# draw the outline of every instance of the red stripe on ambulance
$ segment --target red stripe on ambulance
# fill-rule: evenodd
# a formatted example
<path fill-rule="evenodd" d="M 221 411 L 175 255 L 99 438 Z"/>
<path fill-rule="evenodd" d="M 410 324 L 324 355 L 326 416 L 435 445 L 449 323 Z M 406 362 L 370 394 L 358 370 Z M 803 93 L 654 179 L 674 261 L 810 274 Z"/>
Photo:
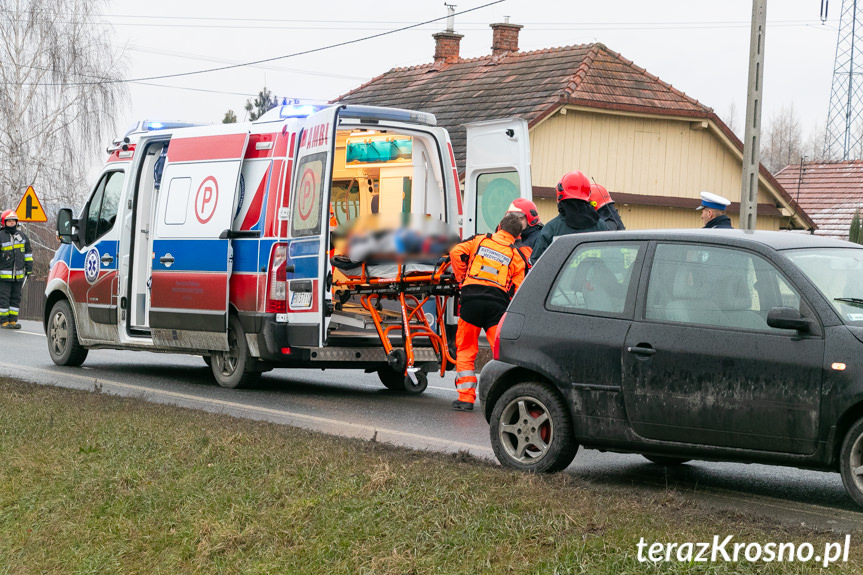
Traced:
<path fill-rule="evenodd" d="M 171 140 L 168 151 L 168 162 L 183 162 L 232 159 L 238 159 L 243 157 L 248 134 L 242 133 L 212 136 L 204 136 L 189 138 L 175 138 Z"/>

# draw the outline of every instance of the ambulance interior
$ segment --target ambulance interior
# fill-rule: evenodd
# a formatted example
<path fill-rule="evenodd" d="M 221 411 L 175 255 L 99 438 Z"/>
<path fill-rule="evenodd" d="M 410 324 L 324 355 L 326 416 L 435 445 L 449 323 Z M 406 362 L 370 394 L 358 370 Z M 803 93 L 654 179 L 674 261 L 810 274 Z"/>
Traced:
<path fill-rule="evenodd" d="M 332 246 L 336 255 L 348 256 L 354 261 L 360 259 L 358 250 L 352 249 L 368 234 L 382 239 L 379 244 L 385 252 L 390 244 L 383 239 L 386 235 L 409 231 L 414 235 L 457 235 L 454 221 L 447 223 L 444 173 L 437 141 L 427 133 L 404 133 L 378 129 L 352 129 L 338 132 L 334 160 L 330 208 L 330 224 L 334 226 Z M 346 302 L 338 304 L 330 323 L 328 338 L 331 344 L 340 336 L 375 335 L 375 329 L 367 311 L 363 309 L 356 295 Z M 399 322 L 398 303 L 386 300 L 382 314 L 387 322 Z M 334 292 L 339 290 L 339 283 L 347 277 L 342 270 L 333 266 Z M 427 253 L 411 255 L 435 262 L 439 258 L 441 249 L 432 249 Z M 369 253 L 378 261 L 390 254 L 397 260 L 405 254 Z M 430 300 L 427 310 L 434 311 L 434 301 Z"/>

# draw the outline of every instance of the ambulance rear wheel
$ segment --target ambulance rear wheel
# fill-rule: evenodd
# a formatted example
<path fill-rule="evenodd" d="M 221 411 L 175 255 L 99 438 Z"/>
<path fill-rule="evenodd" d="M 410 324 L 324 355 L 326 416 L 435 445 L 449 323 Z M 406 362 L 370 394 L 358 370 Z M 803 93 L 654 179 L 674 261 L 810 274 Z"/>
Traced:
<path fill-rule="evenodd" d="M 384 367 L 377 370 L 377 374 L 381 382 L 388 390 L 396 392 L 405 392 L 404 378 L 404 374 L 396 371 L 389 367 Z"/>
<path fill-rule="evenodd" d="M 251 370 L 253 360 L 250 355 L 242 326 L 238 317 L 231 315 L 229 319 L 228 334 L 228 351 L 212 351 L 210 357 L 211 367 L 215 380 L 221 387 L 234 388 L 246 387 L 256 382 L 260 376 L 260 371 Z"/>
<path fill-rule="evenodd" d="M 59 300 L 54 305 L 51 311 L 47 325 L 47 337 L 50 355 L 53 362 L 61 366 L 80 366 L 85 360 L 89 351 L 78 343 L 77 329 L 70 305 L 67 300 Z"/>

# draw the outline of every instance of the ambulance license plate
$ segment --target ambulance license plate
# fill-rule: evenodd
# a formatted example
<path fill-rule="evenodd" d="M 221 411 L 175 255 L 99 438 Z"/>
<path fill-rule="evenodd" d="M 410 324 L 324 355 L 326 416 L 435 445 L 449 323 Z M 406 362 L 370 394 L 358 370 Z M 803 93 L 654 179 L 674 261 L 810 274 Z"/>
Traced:
<path fill-rule="evenodd" d="M 307 308 L 311 307 L 312 299 L 312 292 L 292 292 L 291 297 L 291 308 Z"/>

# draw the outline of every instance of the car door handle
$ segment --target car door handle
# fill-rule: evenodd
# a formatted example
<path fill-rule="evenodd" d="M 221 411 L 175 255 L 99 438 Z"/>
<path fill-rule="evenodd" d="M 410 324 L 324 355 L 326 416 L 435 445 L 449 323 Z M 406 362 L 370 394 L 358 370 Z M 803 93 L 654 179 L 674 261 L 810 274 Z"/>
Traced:
<path fill-rule="evenodd" d="M 651 356 L 655 354 L 656 350 L 650 347 L 631 346 L 627 347 L 627 351 L 636 355 L 647 356 Z"/>
<path fill-rule="evenodd" d="M 174 262 L 174 257 L 170 255 L 168 255 L 160 257 L 160 263 L 165 264 L 170 264 Z"/>
<path fill-rule="evenodd" d="M 111 255 L 106 253 L 101 256 L 101 262 L 106 265 L 107 265 L 111 264 L 114 260 L 114 259 Z"/>

